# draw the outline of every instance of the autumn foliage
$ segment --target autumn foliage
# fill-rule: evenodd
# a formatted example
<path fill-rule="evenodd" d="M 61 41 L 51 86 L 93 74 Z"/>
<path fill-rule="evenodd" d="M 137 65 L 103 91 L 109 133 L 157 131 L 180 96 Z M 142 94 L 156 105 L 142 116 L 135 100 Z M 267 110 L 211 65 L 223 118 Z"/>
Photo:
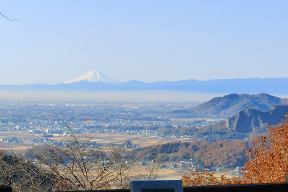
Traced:
<path fill-rule="evenodd" d="M 288 174 L 288 117 L 279 125 L 273 126 L 269 126 L 267 129 L 267 135 L 259 137 L 253 145 L 253 149 L 246 152 L 246 155 L 248 159 L 244 166 L 243 173 L 243 179 L 248 183 L 279 183 L 285 181 L 285 174 Z"/>
<path fill-rule="evenodd" d="M 239 178 L 233 177 L 232 179 L 228 179 L 225 175 L 222 175 L 221 178 L 217 178 L 214 174 L 213 172 L 209 172 L 208 170 L 204 170 L 204 172 L 202 173 L 198 171 L 201 169 L 197 169 L 195 172 L 191 171 L 191 175 L 189 175 L 186 173 L 183 177 L 182 175 L 183 186 L 199 186 L 216 185 L 220 185 L 237 184 L 241 184 L 244 182 Z"/>
<path fill-rule="evenodd" d="M 231 179 L 227 179 L 223 174 L 221 178 L 216 178 L 213 172 L 205 171 L 201 174 L 198 169 L 196 172 L 191 171 L 191 175 L 185 174 L 182 178 L 184 186 L 191 186 L 214 185 L 241 184 L 262 183 L 281 183 L 285 182 L 285 175 L 288 174 L 288 120 L 287 115 L 285 120 L 283 120 L 281 124 L 273 126 L 269 125 L 267 129 L 267 134 L 256 139 L 251 150 L 246 150 L 246 155 L 247 159 L 243 169 L 240 177 L 235 177 Z"/>
<path fill-rule="evenodd" d="M 219 167 L 217 166 L 228 167 L 234 167 L 239 166 L 244 164 L 245 160 L 245 151 L 248 147 L 247 141 L 239 140 L 234 140 L 230 142 L 224 140 L 220 141 L 210 143 L 199 141 L 190 143 L 186 142 L 173 142 L 164 144 L 156 145 L 134 150 L 135 159 L 144 155 L 142 154 L 149 153 L 153 153 L 154 151 L 158 151 L 162 154 L 166 154 L 165 161 L 177 161 L 185 159 L 191 159 L 192 157 L 194 163 L 204 166 Z"/>

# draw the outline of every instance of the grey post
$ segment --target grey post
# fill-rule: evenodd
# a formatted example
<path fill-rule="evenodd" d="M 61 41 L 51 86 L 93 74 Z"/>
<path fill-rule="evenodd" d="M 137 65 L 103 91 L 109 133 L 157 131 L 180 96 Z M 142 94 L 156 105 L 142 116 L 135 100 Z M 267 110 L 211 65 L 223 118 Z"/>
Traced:
<path fill-rule="evenodd" d="M 183 189 L 182 180 L 178 179 L 176 180 L 131 180 L 130 183 L 130 192 L 183 192 Z"/>
<path fill-rule="evenodd" d="M 8 185 L 0 185 L 0 191 L 3 192 L 12 192 L 12 187 Z"/>

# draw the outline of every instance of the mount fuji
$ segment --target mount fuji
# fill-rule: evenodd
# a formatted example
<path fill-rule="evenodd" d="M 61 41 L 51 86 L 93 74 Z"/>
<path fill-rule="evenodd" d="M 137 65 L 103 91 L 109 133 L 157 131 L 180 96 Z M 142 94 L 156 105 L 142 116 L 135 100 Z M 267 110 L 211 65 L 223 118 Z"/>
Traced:
<path fill-rule="evenodd" d="M 119 82 L 113 79 L 98 71 L 90 71 L 90 72 L 77 78 L 64 82 L 64 84 L 68 84 L 80 82 L 98 82 L 103 83 L 118 84 Z"/>

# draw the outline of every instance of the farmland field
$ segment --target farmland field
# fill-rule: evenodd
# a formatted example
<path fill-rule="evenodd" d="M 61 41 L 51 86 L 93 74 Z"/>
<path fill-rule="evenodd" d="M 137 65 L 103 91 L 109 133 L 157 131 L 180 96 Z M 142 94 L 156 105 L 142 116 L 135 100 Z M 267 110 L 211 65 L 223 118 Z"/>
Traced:
<path fill-rule="evenodd" d="M 139 147 L 143 147 L 151 145 L 163 144 L 165 143 L 177 141 L 190 141 L 190 139 L 188 138 L 170 138 L 154 137 L 142 135 L 129 135 L 123 134 L 101 133 L 93 133 L 91 134 L 75 134 L 82 140 L 86 140 L 86 141 L 90 139 L 93 140 L 98 143 L 109 143 L 113 142 L 117 143 L 121 143 L 127 140 L 131 140 L 133 144 L 137 144 Z M 48 137 L 44 137 L 43 134 L 28 134 L 27 132 L 21 131 L 1 131 L 1 136 L 0 138 L 9 137 L 14 137 L 24 139 L 45 139 Z M 10 142 L 4 142 L 0 141 L 0 148 L 5 150 L 10 149 L 17 148 L 17 149 L 21 148 L 25 149 L 25 147 L 31 146 L 30 144 Z M 61 136 L 62 137 L 49 137 L 49 139 L 60 141 L 65 141 L 69 139 L 69 137 L 65 137 Z"/>

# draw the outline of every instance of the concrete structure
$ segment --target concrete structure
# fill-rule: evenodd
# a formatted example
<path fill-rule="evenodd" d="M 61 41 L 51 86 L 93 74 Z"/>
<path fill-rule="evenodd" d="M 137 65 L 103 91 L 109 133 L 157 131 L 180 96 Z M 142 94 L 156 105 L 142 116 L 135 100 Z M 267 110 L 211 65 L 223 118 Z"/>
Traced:
<path fill-rule="evenodd" d="M 130 192 L 183 192 L 183 189 L 182 180 L 178 179 L 176 180 L 131 180 L 130 183 Z"/>

